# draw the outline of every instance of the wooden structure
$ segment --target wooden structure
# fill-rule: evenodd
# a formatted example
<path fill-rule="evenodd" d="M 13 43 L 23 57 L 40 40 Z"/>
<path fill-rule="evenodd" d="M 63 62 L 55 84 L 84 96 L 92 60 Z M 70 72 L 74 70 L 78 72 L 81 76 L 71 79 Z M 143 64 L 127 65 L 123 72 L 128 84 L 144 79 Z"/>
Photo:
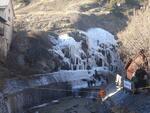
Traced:
<path fill-rule="evenodd" d="M 12 37 L 13 27 L 14 12 L 13 7 L 12 0 L 0 0 L 0 61 L 2 61 L 2 62 L 6 59 L 7 55 L 7 53 L 9 50 L 10 45 Z"/>
<path fill-rule="evenodd" d="M 131 59 L 130 59 L 125 68 L 127 73 L 127 79 L 131 80 L 134 75 L 139 68 L 143 68 L 144 70 L 148 70 L 148 61 L 146 56 L 144 50 L 141 50 L 135 58 Z"/>

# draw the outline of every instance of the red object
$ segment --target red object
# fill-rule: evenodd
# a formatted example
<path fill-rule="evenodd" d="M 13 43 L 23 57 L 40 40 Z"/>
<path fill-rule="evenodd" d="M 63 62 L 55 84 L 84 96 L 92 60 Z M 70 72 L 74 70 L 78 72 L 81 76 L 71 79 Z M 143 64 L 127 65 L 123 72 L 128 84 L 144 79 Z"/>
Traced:
<path fill-rule="evenodd" d="M 106 95 L 106 91 L 102 89 L 101 89 L 98 94 L 99 97 L 104 98 Z"/>

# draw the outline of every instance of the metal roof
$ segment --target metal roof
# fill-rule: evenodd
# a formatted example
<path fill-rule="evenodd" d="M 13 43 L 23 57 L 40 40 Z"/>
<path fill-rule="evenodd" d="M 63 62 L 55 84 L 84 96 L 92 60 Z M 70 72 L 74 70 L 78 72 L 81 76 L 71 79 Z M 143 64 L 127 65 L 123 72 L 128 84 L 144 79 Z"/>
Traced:
<path fill-rule="evenodd" d="M 4 7 L 8 6 L 8 5 L 10 1 L 11 0 L 0 0 L 0 7 Z"/>

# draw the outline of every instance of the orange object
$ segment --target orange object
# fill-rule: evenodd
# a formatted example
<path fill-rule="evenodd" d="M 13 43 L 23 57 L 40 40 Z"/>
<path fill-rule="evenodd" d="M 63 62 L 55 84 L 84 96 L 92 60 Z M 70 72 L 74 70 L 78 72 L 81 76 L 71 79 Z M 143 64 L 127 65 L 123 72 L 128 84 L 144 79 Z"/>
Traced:
<path fill-rule="evenodd" d="M 99 97 L 104 98 L 106 95 L 106 91 L 104 89 L 100 89 L 99 93 L 98 94 Z"/>

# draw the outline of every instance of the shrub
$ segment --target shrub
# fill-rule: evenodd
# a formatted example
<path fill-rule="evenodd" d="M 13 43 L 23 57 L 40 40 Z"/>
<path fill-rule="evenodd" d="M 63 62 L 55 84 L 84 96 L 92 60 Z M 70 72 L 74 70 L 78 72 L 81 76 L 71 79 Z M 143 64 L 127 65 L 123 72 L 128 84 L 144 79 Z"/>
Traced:
<path fill-rule="evenodd" d="M 147 55 L 149 53 L 150 55 L 150 50 L 149 52 L 150 46 L 150 30 L 149 32 L 150 26 L 150 22 L 149 24 L 150 18 L 149 19 L 150 15 L 150 12 L 149 14 L 150 8 L 145 9 L 147 10 L 137 11 L 136 12 L 129 23 L 129 24 L 125 30 L 119 33 L 118 32 L 118 36 L 120 40 L 123 44 L 123 46 L 127 49 L 125 50 L 129 52 L 128 53 L 132 54 L 136 54 L 140 49 L 145 49 L 147 51 Z"/>
<path fill-rule="evenodd" d="M 124 14 L 122 13 L 122 9 L 116 5 L 115 4 L 111 10 L 112 13 L 116 16 L 122 18 L 124 17 Z"/>

